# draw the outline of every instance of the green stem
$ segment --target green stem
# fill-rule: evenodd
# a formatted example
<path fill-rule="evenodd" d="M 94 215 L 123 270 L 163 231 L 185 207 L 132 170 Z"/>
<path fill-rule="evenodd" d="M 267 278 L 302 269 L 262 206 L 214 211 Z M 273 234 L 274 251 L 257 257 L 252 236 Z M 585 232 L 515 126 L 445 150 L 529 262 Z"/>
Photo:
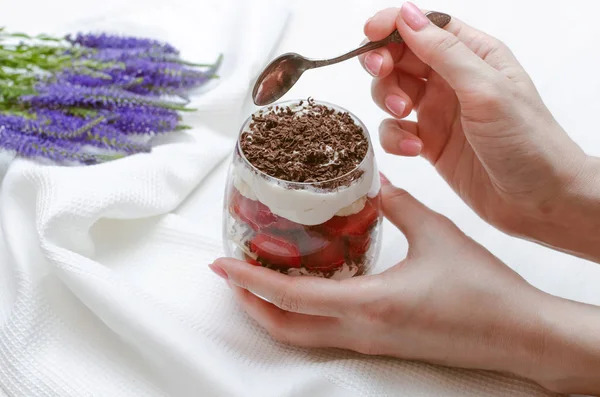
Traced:
<path fill-rule="evenodd" d="M 80 136 L 103 121 L 106 121 L 105 117 L 101 116 L 94 120 L 93 120 L 79 129 L 75 131 L 71 134 L 71 137 L 76 137 Z"/>

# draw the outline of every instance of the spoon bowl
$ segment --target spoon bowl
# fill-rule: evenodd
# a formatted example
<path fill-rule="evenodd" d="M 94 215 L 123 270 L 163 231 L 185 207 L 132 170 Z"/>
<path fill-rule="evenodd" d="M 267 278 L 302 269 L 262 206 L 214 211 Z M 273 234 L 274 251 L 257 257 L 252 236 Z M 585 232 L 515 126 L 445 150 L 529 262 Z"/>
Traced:
<path fill-rule="evenodd" d="M 277 100 L 291 89 L 306 70 L 314 67 L 314 62 L 296 53 L 286 53 L 273 60 L 264 70 L 259 77 L 254 87 L 252 95 L 255 104 L 261 106 L 267 105 Z"/>

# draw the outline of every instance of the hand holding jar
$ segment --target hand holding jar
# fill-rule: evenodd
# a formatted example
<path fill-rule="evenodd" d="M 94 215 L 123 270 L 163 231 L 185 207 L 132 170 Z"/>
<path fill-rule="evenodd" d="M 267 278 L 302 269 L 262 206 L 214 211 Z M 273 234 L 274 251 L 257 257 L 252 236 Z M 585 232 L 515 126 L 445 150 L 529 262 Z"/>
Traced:
<path fill-rule="evenodd" d="M 347 349 L 370 355 L 384 355 L 444 365 L 508 372 L 531 379 L 552 390 L 585 393 L 600 391 L 600 351 L 597 331 L 600 327 L 598 308 L 557 298 L 536 289 L 485 249 L 465 235 L 448 219 L 430 210 L 407 193 L 384 181 L 382 192 L 383 210 L 387 218 L 405 234 L 410 245 L 406 259 L 383 273 L 342 280 L 335 280 L 311 277 L 291 277 L 230 258 L 218 259 L 210 268 L 226 279 L 237 300 L 246 312 L 280 342 L 307 347 L 331 347 Z"/>
<path fill-rule="evenodd" d="M 561 299 L 537 290 L 493 255 L 461 232 L 451 221 L 429 209 L 384 179 L 381 191 L 383 211 L 386 217 L 404 233 L 410 245 L 406 259 L 380 274 L 340 280 L 309 277 L 295 278 L 229 258 L 220 259 L 210 266 L 214 272 L 225 278 L 244 310 L 278 340 L 302 346 L 346 348 L 363 353 L 390 356 L 452 366 L 509 372 L 535 381 L 547 388 L 562 393 L 600 395 L 600 308 Z M 503 230 L 596 261 L 600 261 L 600 161 L 584 153 L 559 126 L 541 100 L 530 78 L 504 44 L 454 18 L 445 31 L 432 25 L 418 8 L 408 2 L 400 9 L 386 9 L 368 20 L 365 31 L 370 40 L 381 39 L 397 29 L 405 40 L 404 45 L 392 45 L 366 55 L 361 62 L 374 77 L 373 94 L 375 102 L 396 118 L 384 121 L 380 130 L 381 145 L 391 154 L 425 156 L 454 189 L 484 219 Z M 413 109 L 417 111 L 417 122 L 403 120 Z M 352 234 L 344 233 L 346 245 Z"/>

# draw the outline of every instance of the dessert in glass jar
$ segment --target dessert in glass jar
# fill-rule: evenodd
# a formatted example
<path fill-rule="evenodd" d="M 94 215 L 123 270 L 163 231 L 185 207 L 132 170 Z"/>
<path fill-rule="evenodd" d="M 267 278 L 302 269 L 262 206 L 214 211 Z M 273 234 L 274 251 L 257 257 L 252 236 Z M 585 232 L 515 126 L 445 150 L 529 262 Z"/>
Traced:
<path fill-rule="evenodd" d="M 381 212 L 380 181 L 368 132 L 364 125 L 353 115 L 337 106 L 308 99 L 280 103 L 258 110 L 242 125 L 230 168 L 225 196 L 223 230 L 226 255 L 257 265 L 264 266 L 292 276 L 308 275 L 338 279 L 342 279 L 365 274 L 376 260 L 379 252 L 381 236 Z"/>

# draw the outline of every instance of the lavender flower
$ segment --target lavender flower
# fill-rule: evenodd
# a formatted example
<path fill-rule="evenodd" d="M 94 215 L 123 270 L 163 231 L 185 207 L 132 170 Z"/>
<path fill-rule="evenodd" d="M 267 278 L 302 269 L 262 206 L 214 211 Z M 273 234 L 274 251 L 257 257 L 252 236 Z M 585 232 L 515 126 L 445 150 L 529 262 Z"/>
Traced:
<path fill-rule="evenodd" d="M 103 48 L 90 53 L 88 57 L 103 62 L 125 62 L 134 59 L 146 59 L 159 62 L 170 62 L 183 63 L 176 54 L 163 52 L 159 49 L 151 48 L 139 48 L 129 49 Z"/>
<path fill-rule="evenodd" d="M 51 39 L 58 44 L 52 46 L 27 43 L 17 47 L 2 47 L 8 54 L 8 60 L 17 58 L 20 62 L 5 64 L 0 79 L 0 148 L 15 151 L 20 155 L 30 157 L 43 157 L 57 162 L 72 161 L 90 164 L 131 154 L 151 151 L 151 146 L 146 138 L 152 135 L 187 128 L 180 125 L 179 111 L 190 110 L 185 105 L 160 98 L 166 94 L 184 98 L 188 91 L 206 83 L 220 66 L 221 58 L 213 65 L 196 65 L 180 60 L 178 51 L 172 46 L 155 40 L 102 34 L 79 34 L 74 37 L 67 36 L 70 47 L 65 47 L 62 39 Z M 34 39 L 21 34 L 22 39 Z M 105 149 L 99 152 L 96 148 Z"/>
<path fill-rule="evenodd" d="M 43 110 L 37 114 L 35 119 L 12 115 L 0 115 L 0 124 L 11 130 L 20 132 L 24 134 L 37 135 L 44 137 L 50 137 L 64 139 L 70 139 L 81 135 L 88 129 L 92 127 L 99 122 L 98 118 L 91 120 L 67 115 L 61 111 Z"/>
<path fill-rule="evenodd" d="M 150 39 L 121 36 L 102 34 L 82 34 L 81 33 L 73 37 L 69 35 L 65 39 L 72 44 L 78 44 L 85 47 L 100 49 L 153 49 L 168 54 L 178 54 L 178 50 L 171 45 Z"/>
<path fill-rule="evenodd" d="M 140 77 L 146 77 L 144 83 L 160 87 L 167 86 L 177 88 L 195 85 L 196 82 L 203 83 L 208 79 L 205 73 L 185 67 L 181 64 L 170 62 L 156 62 L 145 59 L 133 59 L 124 62 L 126 72 L 131 76 Z"/>
<path fill-rule="evenodd" d="M 128 92 L 122 89 L 114 87 L 91 87 L 79 86 L 67 83 L 55 83 L 36 87 L 38 94 L 34 95 L 29 95 L 21 97 L 21 102 L 32 107 L 46 107 L 50 108 L 71 107 L 86 107 L 106 109 L 113 109 L 117 107 L 153 106 L 173 109 L 186 110 L 186 109 L 174 103 L 159 100 Z"/>
<path fill-rule="evenodd" d="M 111 69 L 107 69 L 102 72 L 70 70 L 63 72 L 57 77 L 58 81 L 65 82 L 75 85 L 90 87 L 115 86 L 120 87 L 127 91 L 144 96 L 155 96 L 163 94 L 174 95 L 182 94 L 189 89 L 199 87 L 208 81 L 215 71 L 201 71 L 186 67 L 182 64 L 171 62 L 158 62 L 148 59 L 131 59 L 123 62 L 123 67 L 117 66 Z"/>
<path fill-rule="evenodd" d="M 97 156 L 83 152 L 80 144 L 66 140 L 51 138 L 44 138 L 40 136 L 22 134 L 17 131 L 10 129 L 4 125 L 0 125 L 0 146 L 6 150 L 14 151 L 19 155 L 26 157 L 43 157 L 58 162 L 75 161 L 87 164 L 91 164 L 99 162 L 101 158 Z"/>
<path fill-rule="evenodd" d="M 122 69 L 118 68 L 116 68 L 100 73 L 96 72 L 92 73 L 85 71 L 69 70 L 61 73 L 54 79 L 58 82 L 65 83 L 78 86 L 93 87 L 111 86 L 123 88 L 141 83 L 143 79 L 130 76 Z"/>
<path fill-rule="evenodd" d="M 143 79 L 140 83 L 130 85 L 126 90 L 141 95 L 177 95 L 185 93 L 187 90 L 201 86 L 209 80 L 212 74 L 183 67 L 181 65 L 172 63 L 158 63 L 148 62 L 144 60 L 139 60 L 132 62 L 127 62 L 126 67 L 126 71 L 130 76 Z"/>
<path fill-rule="evenodd" d="M 169 132 L 177 129 L 180 117 L 174 110 L 144 106 L 132 108 L 126 107 L 114 109 L 110 123 L 115 128 L 125 134 L 149 134 Z"/>
<path fill-rule="evenodd" d="M 146 152 L 150 152 L 151 148 L 150 145 L 141 143 L 136 143 L 132 141 L 125 136 L 118 130 L 112 126 L 103 124 L 95 127 L 89 130 L 86 135 L 84 142 L 97 147 L 130 154 Z"/>

